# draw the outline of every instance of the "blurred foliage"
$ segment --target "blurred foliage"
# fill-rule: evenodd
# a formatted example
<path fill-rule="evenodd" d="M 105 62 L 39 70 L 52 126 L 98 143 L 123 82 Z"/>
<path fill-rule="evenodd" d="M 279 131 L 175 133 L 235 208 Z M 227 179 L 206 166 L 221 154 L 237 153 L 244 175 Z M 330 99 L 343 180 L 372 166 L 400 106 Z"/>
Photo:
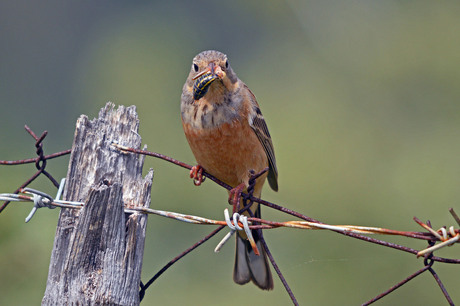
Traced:
<path fill-rule="evenodd" d="M 181 128 L 179 108 L 181 90 L 194 55 L 205 49 L 217 49 L 228 55 L 234 69 L 257 96 L 273 137 L 280 176 L 280 192 L 266 191 L 266 198 L 328 223 L 370 225 L 405 230 L 421 230 L 411 220 L 414 215 L 424 220 L 430 217 L 434 227 L 453 224 L 447 207 L 459 207 L 460 60 L 460 3 L 423 1 L 208 1 L 40 1 L 35 2 L 6 0 L 0 3 L 0 103 L 1 159 L 11 160 L 32 157 L 34 153 L 33 141 L 22 128 L 27 123 L 38 135 L 44 130 L 50 131 L 45 143 L 45 153 L 68 149 L 72 142 L 74 123 L 81 113 L 93 118 L 106 101 L 137 106 L 141 122 L 141 136 L 150 149 L 190 163 L 194 162 Z M 265 234 L 276 260 L 301 304 L 355 305 L 371 298 L 422 266 L 422 261 L 411 256 L 330 233 L 277 229 Z M 192 253 L 163 275 L 146 294 L 145 304 L 230 305 L 236 295 L 241 304 L 285 305 L 290 301 L 278 280 L 274 292 L 263 292 L 250 285 L 240 287 L 232 283 L 233 245 L 229 244 L 218 254 L 213 253 L 216 239 Z M 22 222 L 32 206 L 14 203 L 0 217 L 0 305 L 37 305 L 44 293 L 58 210 L 40 210 L 29 225 Z M 226 192 L 209 181 L 199 188 L 194 187 L 185 171 L 159 160 L 147 159 L 146 168 L 155 168 L 152 207 L 221 219 L 226 203 Z M 190 225 L 150 216 L 143 269 L 144 281 L 180 252 L 209 232 L 211 228 Z M 410 304 L 439 305 L 444 299 L 431 276 L 425 274 L 383 300 L 381 304 Z M 33 165 L 0 168 L 0 192 L 11 192 L 35 171 Z M 460 294 L 456 288 L 459 267 L 434 264 L 454 301 L 460 301 Z M 49 171 L 58 178 L 65 176 L 68 158 L 49 162 Z M 43 178 L 32 186 L 54 195 L 53 186 Z M 263 215 L 269 219 L 286 220 L 291 218 L 264 209 Z M 392 237 L 397 242 L 421 249 L 425 244 Z M 438 255 L 459 257 L 458 247 L 440 251 Z"/>

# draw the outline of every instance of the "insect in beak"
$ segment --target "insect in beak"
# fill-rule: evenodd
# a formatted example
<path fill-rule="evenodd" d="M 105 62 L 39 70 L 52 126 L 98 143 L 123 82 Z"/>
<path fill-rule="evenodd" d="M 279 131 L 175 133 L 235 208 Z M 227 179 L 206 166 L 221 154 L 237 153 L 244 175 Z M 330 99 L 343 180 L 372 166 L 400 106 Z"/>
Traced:
<path fill-rule="evenodd" d="M 210 72 L 206 70 L 205 70 L 194 78 L 196 80 L 193 86 L 193 96 L 195 101 L 196 101 L 203 97 L 207 92 L 210 86 L 218 77 Z"/>

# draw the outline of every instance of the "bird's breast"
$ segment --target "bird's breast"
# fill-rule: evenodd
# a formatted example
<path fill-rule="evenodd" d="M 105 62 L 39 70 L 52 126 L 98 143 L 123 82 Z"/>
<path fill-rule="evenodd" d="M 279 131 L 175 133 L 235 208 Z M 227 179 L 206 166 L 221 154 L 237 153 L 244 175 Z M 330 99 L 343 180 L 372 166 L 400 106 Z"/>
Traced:
<path fill-rule="evenodd" d="M 210 103 L 203 99 L 190 104 L 183 104 L 181 112 L 182 114 L 182 121 L 192 127 L 190 128 L 203 129 L 209 129 L 218 127 L 226 123 L 230 123 L 239 120 L 239 113 L 236 105 L 228 105 L 224 104 Z"/>
<path fill-rule="evenodd" d="M 190 123 L 183 121 L 184 132 L 194 155 L 198 163 L 208 172 L 230 185 L 235 186 L 241 183 L 247 183 L 250 169 L 258 172 L 268 166 L 268 161 L 262 146 L 250 126 L 246 119 L 241 119 L 228 122 L 224 120 L 220 125 L 206 128 L 197 127 Z M 196 123 L 199 127 L 201 123 Z"/>

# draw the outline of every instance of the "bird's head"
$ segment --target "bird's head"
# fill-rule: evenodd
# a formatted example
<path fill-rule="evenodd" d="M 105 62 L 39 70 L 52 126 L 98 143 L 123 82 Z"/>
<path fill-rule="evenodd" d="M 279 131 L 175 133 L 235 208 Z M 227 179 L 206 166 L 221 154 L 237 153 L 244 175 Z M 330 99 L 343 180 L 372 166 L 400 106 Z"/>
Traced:
<path fill-rule="evenodd" d="M 193 60 L 190 73 L 187 80 L 188 84 L 193 90 L 193 94 L 194 100 L 198 100 L 205 96 L 210 89 L 215 89 L 215 91 L 221 92 L 227 90 L 232 90 L 238 79 L 230 66 L 226 55 L 218 51 L 208 50 L 209 51 L 204 51 L 195 56 Z"/>

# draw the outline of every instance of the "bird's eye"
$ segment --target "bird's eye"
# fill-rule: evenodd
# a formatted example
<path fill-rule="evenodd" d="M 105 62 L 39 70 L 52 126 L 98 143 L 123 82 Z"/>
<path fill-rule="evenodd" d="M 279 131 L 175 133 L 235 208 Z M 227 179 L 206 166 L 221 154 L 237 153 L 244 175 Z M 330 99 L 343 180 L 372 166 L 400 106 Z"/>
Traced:
<path fill-rule="evenodd" d="M 198 72 L 199 68 L 197 64 L 193 64 L 194 71 L 197 72 Z"/>
<path fill-rule="evenodd" d="M 229 66 L 228 60 L 226 60 L 225 65 L 226 68 L 230 67 Z"/>

